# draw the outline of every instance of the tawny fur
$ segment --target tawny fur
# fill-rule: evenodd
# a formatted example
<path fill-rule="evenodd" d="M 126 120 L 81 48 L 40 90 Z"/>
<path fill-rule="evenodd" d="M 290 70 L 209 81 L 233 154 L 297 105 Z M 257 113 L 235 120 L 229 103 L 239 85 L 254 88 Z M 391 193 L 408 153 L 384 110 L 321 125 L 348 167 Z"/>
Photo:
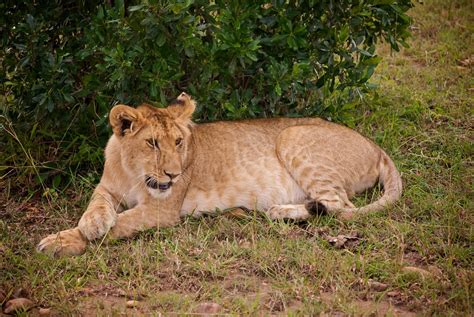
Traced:
<path fill-rule="evenodd" d="M 270 218 L 308 219 L 310 215 L 304 204 L 307 200 L 316 200 L 331 212 L 346 220 L 358 214 L 379 210 L 396 201 L 401 196 L 402 184 L 400 176 L 393 162 L 382 149 L 353 130 L 318 118 L 286 118 L 207 123 L 196 125 L 190 121 L 196 103 L 184 93 L 178 97 L 177 102 L 164 109 L 160 109 L 145 105 L 136 109 L 119 104 L 110 111 L 110 122 L 114 133 L 108 142 L 105 152 L 106 161 L 102 178 L 93 195 L 90 204 L 80 220 L 77 228 L 51 235 L 42 240 L 38 246 L 38 250 L 61 255 L 82 254 L 89 241 L 100 238 L 107 234 L 113 238 L 128 237 L 141 230 L 154 227 L 170 226 L 178 223 L 181 216 L 202 214 L 235 207 L 243 207 L 265 211 Z M 356 194 L 373 186 L 378 180 L 384 185 L 384 194 L 378 201 L 361 208 L 355 208 L 350 199 Z M 172 184 L 168 189 L 159 189 L 158 185 Z"/>

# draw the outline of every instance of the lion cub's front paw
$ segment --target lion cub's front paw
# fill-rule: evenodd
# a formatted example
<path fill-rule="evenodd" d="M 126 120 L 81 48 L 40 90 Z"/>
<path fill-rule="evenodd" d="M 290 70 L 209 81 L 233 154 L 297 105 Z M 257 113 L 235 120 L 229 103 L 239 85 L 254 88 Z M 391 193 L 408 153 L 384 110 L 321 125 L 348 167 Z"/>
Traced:
<path fill-rule="evenodd" d="M 78 228 L 66 230 L 53 234 L 52 234 L 41 240 L 37 247 L 38 252 L 43 252 L 53 256 L 63 256 L 80 255 L 84 253 L 86 249 L 87 245 L 87 241 L 80 232 Z"/>

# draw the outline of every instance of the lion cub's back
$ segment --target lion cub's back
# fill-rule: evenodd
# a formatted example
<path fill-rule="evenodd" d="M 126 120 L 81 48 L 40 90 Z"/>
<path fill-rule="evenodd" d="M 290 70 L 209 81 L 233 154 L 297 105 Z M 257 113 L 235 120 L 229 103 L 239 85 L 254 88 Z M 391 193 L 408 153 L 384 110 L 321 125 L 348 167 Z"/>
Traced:
<path fill-rule="evenodd" d="M 256 208 L 265 209 L 274 204 L 287 203 L 291 201 L 302 201 L 306 196 L 276 156 L 276 140 L 280 132 L 287 127 L 302 124 L 317 124 L 324 121 L 320 119 L 268 119 L 241 121 L 226 121 L 197 125 L 193 131 L 196 147 L 194 166 L 191 183 L 183 205 L 183 213 L 202 211 L 212 211 L 217 208 L 224 209 L 239 206 L 243 206 L 251 209 Z"/>

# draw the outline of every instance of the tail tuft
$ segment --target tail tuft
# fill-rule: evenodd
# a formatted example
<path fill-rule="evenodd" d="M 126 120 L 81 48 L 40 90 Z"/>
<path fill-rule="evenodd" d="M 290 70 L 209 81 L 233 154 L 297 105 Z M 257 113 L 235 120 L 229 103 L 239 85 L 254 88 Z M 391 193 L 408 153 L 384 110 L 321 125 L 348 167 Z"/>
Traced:
<path fill-rule="evenodd" d="M 305 203 L 305 207 L 308 212 L 312 215 L 326 215 L 327 213 L 327 209 L 323 204 L 318 201 L 313 199 L 313 200 L 308 201 Z"/>

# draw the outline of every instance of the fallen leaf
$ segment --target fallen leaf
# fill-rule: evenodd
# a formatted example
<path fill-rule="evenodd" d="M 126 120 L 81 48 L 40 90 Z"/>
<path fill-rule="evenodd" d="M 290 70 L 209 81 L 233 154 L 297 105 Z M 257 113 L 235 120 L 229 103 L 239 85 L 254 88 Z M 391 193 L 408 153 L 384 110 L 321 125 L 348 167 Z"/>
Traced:
<path fill-rule="evenodd" d="M 33 307 L 34 303 L 30 300 L 26 298 L 14 298 L 16 299 L 9 300 L 5 305 L 4 313 L 9 314 L 17 312 L 26 311 Z"/>
<path fill-rule="evenodd" d="M 247 217 L 249 213 L 242 208 L 239 207 L 225 212 L 224 215 L 226 217 L 237 219 L 243 219 Z"/>
<path fill-rule="evenodd" d="M 339 249 L 351 247 L 358 245 L 360 241 L 359 237 L 355 236 L 345 235 L 339 235 L 336 237 L 330 236 L 326 236 L 325 239 L 332 245 Z"/>
<path fill-rule="evenodd" d="M 401 293 L 400 291 L 389 291 L 391 292 L 387 292 L 387 296 L 392 297 L 398 297 L 402 294 Z"/>

